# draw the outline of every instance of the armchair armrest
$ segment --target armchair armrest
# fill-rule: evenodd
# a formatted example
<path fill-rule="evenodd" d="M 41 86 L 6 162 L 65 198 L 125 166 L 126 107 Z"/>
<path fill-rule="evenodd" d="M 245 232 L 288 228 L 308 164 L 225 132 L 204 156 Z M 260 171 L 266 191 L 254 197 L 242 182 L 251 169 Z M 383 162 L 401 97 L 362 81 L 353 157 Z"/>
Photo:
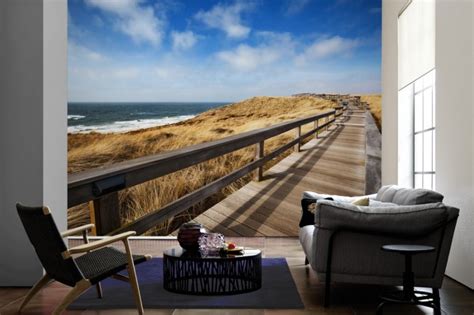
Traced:
<path fill-rule="evenodd" d="M 61 234 L 62 237 L 72 236 L 73 235 L 79 234 L 80 232 L 84 232 L 90 230 L 94 228 L 94 224 L 87 224 L 85 225 L 64 231 Z"/>
<path fill-rule="evenodd" d="M 122 241 L 126 242 L 129 237 L 137 234 L 136 233 L 135 231 L 128 231 L 130 232 L 125 232 L 120 234 L 108 237 L 105 238 L 94 242 L 88 243 L 74 247 L 69 249 L 69 253 L 72 254 L 82 253 L 97 249 L 118 241 Z"/>

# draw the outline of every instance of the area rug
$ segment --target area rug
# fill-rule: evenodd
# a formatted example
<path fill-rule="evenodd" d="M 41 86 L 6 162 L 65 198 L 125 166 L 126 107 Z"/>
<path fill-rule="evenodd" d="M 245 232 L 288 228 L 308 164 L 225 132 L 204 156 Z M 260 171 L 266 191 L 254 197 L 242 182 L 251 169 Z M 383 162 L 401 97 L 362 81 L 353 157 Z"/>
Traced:
<path fill-rule="evenodd" d="M 163 277 L 162 273 L 163 259 L 155 258 L 150 261 L 136 266 L 144 307 L 153 309 L 166 308 L 187 308 L 206 309 L 217 308 L 270 309 L 295 309 L 304 308 L 285 258 L 262 258 L 262 288 L 255 292 L 234 295 L 218 296 L 198 296 L 172 293 L 167 291 L 163 288 Z M 113 279 L 108 279 L 102 282 L 104 296 L 101 300 L 97 298 L 95 287 L 91 288 L 69 306 L 69 309 L 114 309 L 135 308 L 133 296 L 130 285 L 124 282 Z"/>

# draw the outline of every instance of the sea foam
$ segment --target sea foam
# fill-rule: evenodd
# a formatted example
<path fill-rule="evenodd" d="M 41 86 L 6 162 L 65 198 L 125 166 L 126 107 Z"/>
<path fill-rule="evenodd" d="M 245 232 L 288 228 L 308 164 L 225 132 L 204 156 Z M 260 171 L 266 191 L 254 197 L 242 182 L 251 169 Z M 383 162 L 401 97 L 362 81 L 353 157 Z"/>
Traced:
<path fill-rule="evenodd" d="M 77 120 L 85 118 L 87 116 L 79 115 L 68 115 L 67 117 L 68 121 L 69 119 L 73 120 Z"/>
<path fill-rule="evenodd" d="M 110 124 L 94 125 L 84 125 L 68 126 L 68 133 L 88 133 L 92 132 L 105 133 L 122 133 L 142 129 L 165 125 L 171 124 L 179 122 L 193 118 L 196 115 L 180 115 L 182 116 L 166 117 L 155 119 L 140 119 L 136 120 L 116 121 Z M 69 116 L 81 116 L 79 115 L 69 115 L 68 118 L 69 120 Z"/>

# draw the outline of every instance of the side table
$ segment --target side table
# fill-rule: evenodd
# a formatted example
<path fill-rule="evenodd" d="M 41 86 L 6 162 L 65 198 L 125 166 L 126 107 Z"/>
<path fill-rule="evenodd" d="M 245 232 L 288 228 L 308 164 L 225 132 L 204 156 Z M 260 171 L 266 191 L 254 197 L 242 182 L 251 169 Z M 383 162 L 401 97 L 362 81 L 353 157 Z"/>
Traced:
<path fill-rule="evenodd" d="M 420 305 L 430 307 L 434 309 L 434 315 L 440 315 L 441 313 L 440 302 L 438 289 L 434 288 L 432 293 L 414 290 L 415 283 L 414 282 L 414 274 L 412 270 L 412 256 L 418 254 L 432 252 L 436 249 L 432 246 L 414 245 L 384 245 L 381 249 L 385 251 L 397 253 L 401 254 L 405 256 L 405 270 L 403 274 L 403 291 L 394 293 L 388 296 L 381 296 L 382 302 L 378 305 L 376 313 L 378 315 L 382 315 L 384 305 L 389 304 L 403 304 Z"/>

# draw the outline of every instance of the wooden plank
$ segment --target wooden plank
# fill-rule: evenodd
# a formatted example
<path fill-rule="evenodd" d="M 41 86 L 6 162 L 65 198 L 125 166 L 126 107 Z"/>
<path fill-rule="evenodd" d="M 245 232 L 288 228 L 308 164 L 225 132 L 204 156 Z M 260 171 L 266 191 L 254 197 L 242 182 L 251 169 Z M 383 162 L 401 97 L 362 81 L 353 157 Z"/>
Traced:
<path fill-rule="evenodd" d="M 206 213 L 206 214 L 222 221 L 229 220 L 238 223 L 239 228 L 251 229 L 253 234 L 245 233 L 243 235 L 250 236 L 258 236 L 259 234 L 263 236 L 267 235 L 280 236 L 285 236 L 287 235 L 277 230 L 271 228 L 262 224 L 263 222 L 258 221 L 251 217 L 251 215 L 240 216 L 230 209 L 221 205 L 210 208 Z"/>
<path fill-rule="evenodd" d="M 227 227 L 227 226 L 223 225 L 219 222 L 214 221 L 213 219 L 209 217 L 204 213 L 199 216 L 198 216 L 195 221 L 201 223 L 207 230 L 211 232 L 220 233 L 226 236 L 234 237 L 239 236 L 243 236 L 234 230 Z M 199 219 L 198 221 L 197 219 L 198 217 Z"/>
<path fill-rule="evenodd" d="M 232 198 L 224 203 L 220 203 L 211 208 L 216 211 L 227 213 L 234 212 L 234 216 L 239 216 L 241 220 L 249 220 L 250 218 L 254 228 L 258 228 L 257 230 L 266 236 L 277 236 L 279 234 L 289 235 L 295 235 L 295 227 L 287 223 L 289 222 L 299 221 L 300 215 L 301 210 L 297 204 L 290 204 L 285 201 L 285 206 L 289 206 L 292 208 L 275 207 L 271 207 L 267 199 L 263 198 L 266 202 L 251 205 L 251 207 L 242 212 L 238 211 L 240 205 L 245 202 L 244 198 L 247 197 L 243 194 L 236 194 L 238 198 Z M 224 220 L 219 224 L 226 225 L 228 221 Z M 278 234 L 270 232 L 272 230 L 277 230 Z M 257 227 L 259 222 L 261 228 Z"/>
<path fill-rule="evenodd" d="M 296 206 L 292 209 L 288 209 L 288 213 L 291 214 L 291 217 L 281 211 L 281 208 L 274 208 L 272 209 L 265 206 L 265 203 L 258 205 L 253 205 L 250 211 L 246 211 L 238 214 L 235 210 L 236 208 L 234 203 L 241 202 L 243 201 L 234 197 L 233 203 L 220 203 L 214 206 L 213 209 L 220 212 L 227 213 L 234 211 L 234 215 L 239 216 L 240 220 L 243 220 L 243 223 L 250 222 L 253 228 L 257 230 L 266 236 L 279 236 L 277 235 L 289 236 L 294 235 L 294 228 L 288 224 L 288 220 L 292 221 L 299 219 L 301 210 Z M 273 224 L 275 220 L 278 224 Z M 241 193 L 239 196 L 244 197 Z"/>

